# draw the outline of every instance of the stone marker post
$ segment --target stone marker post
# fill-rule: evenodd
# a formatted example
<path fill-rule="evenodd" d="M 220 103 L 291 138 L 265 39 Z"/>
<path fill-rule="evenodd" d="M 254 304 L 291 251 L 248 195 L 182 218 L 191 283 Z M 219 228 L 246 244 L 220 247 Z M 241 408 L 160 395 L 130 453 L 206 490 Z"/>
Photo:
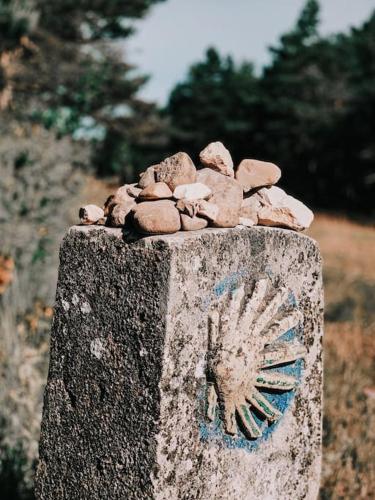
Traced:
<path fill-rule="evenodd" d="M 175 500 L 316 499 L 318 492 L 321 461 L 322 358 L 321 348 L 323 303 L 320 254 L 315 242 L 306 236 L 287 230 L 262 227 L 208 230 L 134 239 L 118 229 L 72 227 L 62 245 L 55 318 L 52 331 L 50 368 L 45 397 L 36 492 L 38 500 L 137 500 L 144 499 Z"/>

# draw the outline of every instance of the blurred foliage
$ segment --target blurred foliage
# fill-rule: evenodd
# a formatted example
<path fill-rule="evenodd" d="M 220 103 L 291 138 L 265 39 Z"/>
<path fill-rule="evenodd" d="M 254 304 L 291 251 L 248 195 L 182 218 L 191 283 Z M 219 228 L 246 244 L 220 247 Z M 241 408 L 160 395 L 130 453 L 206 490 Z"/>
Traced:
<path fill-rule="evenodd" d="M 212 140 L 222 140 L 232 152 L 236 163 L 249 156 L 276 162 L 283 168 L 282 184 L 290 191 L 315 207 L 344 210 L 350 212 L 374 213 L 375 181 L 375 138 L 373 131 L 375 124 L 375 11 L 361 27 L 353 29 L 347 34 L 325 37 L 319 36 L 319 3 L 315 0 L 308 0 L 294 28 L 280 38 L 279 46 L 271 48 L 272 60 L 259 76 L 254 75 L 250 64 L 235 65 L 231 58 L 221 57 L 215 49 L 208 49 L 205 60 L 192 66 L 185 81 L 178 84 L 172 92 L 165 112 L 171 122 L 171 150 L 183 149 L 194 155 Z"/>
<path fill-rule="evenodd" d="M 54 134 L 40 126 L 22 124 L 8 115 L 0 124 L 0 223 L 1 231 L 0 264 L 0 416 L 1 423 L 0 442 L 0 499 L 22 499 L 31 498 L 34 468 L 37 453 L 42 403 L 42 394 L 47 371 L 48 335 L 52 314 L 58 263 L 58 246 L 66 227 L 73 219 L 70 214 L 72 207 L 78 203 L 78 198 L 83 182 L 82 165 L 86 164 L 89 152 L 80 145 L 73 143 L 67 137 L 59 139 Z"/>
<path fill-rule="evenodd" d="M 138 152 L 144 149 L 146 157 L 165 142 L 163 122 L 154 104 L 142 102 L 136 95 L 141 86 L 147 81 L 147 77 L 137 75 L 134 67 L 126 62 L 119 43 L 132 33 L 131 20 L 142 16 L 152 4 L 164 0 L 89 0 L 57 0 L 0 0 L 0 108 L 10 108 L 14 116 L 20 119 L 43 124 L 47 129 L 52 129 L 60 136 L 69 135 L 75 140 L 88 141 L 92 147 L 92 162 L 101 176 L 125 172 L 125 177 L 131 175 L 132 169 L 141 167 Z"/>

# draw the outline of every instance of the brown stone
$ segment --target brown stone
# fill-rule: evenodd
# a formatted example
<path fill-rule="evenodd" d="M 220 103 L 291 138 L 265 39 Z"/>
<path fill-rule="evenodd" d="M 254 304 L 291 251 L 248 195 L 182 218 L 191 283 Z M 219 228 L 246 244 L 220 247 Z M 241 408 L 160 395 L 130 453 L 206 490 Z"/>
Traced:
<path fill-rule="evenodd" d="M 153 201 L 143 202 L 137 205 L 134 209 L 134 215 L 133 219 L 135 228 L 140 232 L 144 234 L 167 234 L 179 231 L 181 227 L 180 214 L 176 207 L 174 202 L 170 200 L 160 200 L 158 201 Z"/>
<path fill-rule="evenodd" d="M 110 213 L 107 218 L 106 224 L 111 227 L 121 227 L 126 225 L 126 220 L 128 216 L 132 210 L 136 205 L 135 199 L 131 198 L 130 201 L 122 202 L 124 203 L 117 204 L 113 207 Z"/>
<path fill-rule="evenodd" d="M 166 159 L 158 165 L 154 166 L 155 178 L 157 182 L 165 182 L 173 192 L 176 188 L 178 186 L 182 184 L 190 184 L 196 182 L 196 169 L 189 155 L 183 152 L 180 152 Z"/>
<path fill-rule="evenodd" d="M 117 190 L 114 194 L 109 196 L 104 204 L 104 215 L 107 216 L 111 213 L 114 207 L 119 204 L 123 204 L 125 205 L 129 203 L 134 200 L 133 197 L 128 194 L 128 190 L 130 186 L 129 184 L 126 184 L 117 189 Z"/>
<path fill-rule="evenodd" d="M 140 179 L 138 183 L 138 187 L 142 189 L 143 189 L 156 182 L 155 179 L 154 166 L 150 166 L 146 171 L 141 173 L 140 175 Z"/>
<path fill-rule="evenodd" d="M 213 194 L 210 199 L 209 202 L 218 206 L 219 210 L 218 216 L 213 223 L 215 227 L 235 227 L 239 222 L 239 215 L 243 197 L 243 190 L 241 186 L 236 180 L 221 174 L 209 168 L 206 168 L 198 171 L 197 181 L 202 183 L 209 187 L 212 190 Z"/>
<path fill-rule="evenodd" d="M 240 164 L 235 174 L 236 178 L 243 187 L 244 192 L 248 192 L 252 189 L 259 187 L 272 185 L 277 183 L 281 176 L 281 171 L 279 167 L 273 163 L 250 159 L 245 159 Z"/>
<path fill-rule="evenodd" d="M 181 220 L 181 227 L 183 231 L 191 231 L 204 229 L 208 225 L 208 221 L 206 219 L 198 217 L 189 217 L 191 216 L 184 214 L 180 214 Z"/>
<path fill-rule="evenodd" d="M 144 201 L 149 200 L 154 200 L 167 199 L 172 197 L 172 192 L 166 183 L 162 182 L 157 182 L 150 185 L 141 191 L 139 195 L 139 199 Z"/>
<path fill-rule="evenodd" d="M 241 206 L 240 213 L 240 218 L 248 219 L 252 220 L 254 224 L 258 224 L 258 213 L 262 206 L 261 204 L 259 195 L 256 193 L 251 196 L 244 199 Z"/>
<path fill-rule="evenodd" d="M 233 162 L 231 155 L 227 148 L 220 142 L 213 142 L 208 145 L 200 154 L 200 160 L 202 164 L 206 167 L 210 168 L 222 174 L 230 177 L 234 177 Z"/>

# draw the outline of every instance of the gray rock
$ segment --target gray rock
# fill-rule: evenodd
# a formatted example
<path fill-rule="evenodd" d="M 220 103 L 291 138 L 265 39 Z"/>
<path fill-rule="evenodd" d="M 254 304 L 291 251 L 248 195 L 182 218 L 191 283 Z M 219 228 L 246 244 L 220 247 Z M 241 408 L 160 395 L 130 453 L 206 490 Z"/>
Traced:
<path fill-rule="evenodd" d="M 321 457 L 321 405 L 322 371 L 321 346 L 323 302 L 320 253 L 312 239 L 291 231 L 264 227 L 204 230 L 197 232 L 181 232 L 171 236 L 124 239 L 123 230 L 84 226 L 71 228 L 62 245 L 54 324 L 52 329 L 50 370 L 45 395 L 39 459 L 36 481 L 36 499 L 41 500 L 98 500 L 183 499 L 218 500 L 231 499 L 286 500 L 315 499 L 318 494 Z M 248 323 L 244 319 L 250 298 L 259 297 L 264 279 L 271 294 L 287 291 L 289 306 L 299 310 L 298 326 L 289 331 L 289 340 L 273 344 L 260 355 L 264 362 L 290 356 L 306 359 L 290 364 L 290 371 L 299 381 L 285 395 L 264 393 L 278 409 L 276 424 L 264 421 L 261 437 L 249 439 L 236 424 L 235 435 L 226 432 L 209 376 L 220 376 L 227 360 L 219 356 L 229 326 L 237 324 L 240 340 Z M 241 357 L 263 338 L 255 331 L 232 345 L 227 354 Z M 231 395 L 230 376 L 217 381 L 226 385 L 223 394 L 229 411 Z M 269 309 L 264 319 L 270 318 L 273 298 L 266 295 L 261 307 Z M 221 310 L 223 323 L 215 334 L 216 316 Z M 231 299 L 230 290 L 237 290 Z M 267 333 L 275 334 L 274 326 Z"/>

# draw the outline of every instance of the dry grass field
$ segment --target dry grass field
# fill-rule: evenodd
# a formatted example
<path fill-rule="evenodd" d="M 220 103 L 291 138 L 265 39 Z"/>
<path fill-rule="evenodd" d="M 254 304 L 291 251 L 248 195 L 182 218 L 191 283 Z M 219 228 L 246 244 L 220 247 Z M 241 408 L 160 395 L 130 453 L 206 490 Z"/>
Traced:
<path fill-rule="evenodd" d="M 325 340 L 324 345 L 325 359 L 324 456 L 321 495 L 321 499 L 375 499 L 375 280 L 375 229 L 338 218 L 325 215 L 319 215 L 308 233 L 319 242 L 324 259 L 324 274 L 326 309 Z"/>

